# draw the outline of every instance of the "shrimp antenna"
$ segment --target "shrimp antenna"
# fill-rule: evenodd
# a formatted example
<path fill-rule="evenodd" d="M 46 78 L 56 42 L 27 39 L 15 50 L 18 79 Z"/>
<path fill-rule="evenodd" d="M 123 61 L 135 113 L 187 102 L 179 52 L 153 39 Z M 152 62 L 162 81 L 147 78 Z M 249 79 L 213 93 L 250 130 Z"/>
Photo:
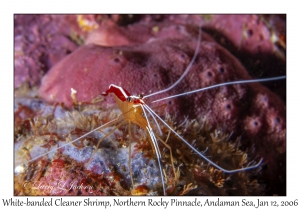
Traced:
<path fill-rule="evenodd" d="M 163 188 L 164 196 L 166 196 L 166 191 L 164 181 L 162 169 L 161 164 L 161 155 L 157 142 L 156 138 L 153 132 L 149 122 L 148 118 L 146 114 L 145 109 L 142 104 L 141 107 L 142 109 L 148 124 L 146 128 L 147 128 L 149 134 L 152 142 L 154 146 L 156 152 L 158 163 L 159 166 L 161 179 Z M 153 116 L 148 109 L 147 110 L 151 115 L 152 116 Z"/>
<path fill-rule="evenodd" d="M 145 104 L 143 105 L 148 108 L 146 109 L 151 112 L 166 126 L 178 137 L 189 147 L 195 152 L 202 158 L 207 161 L 207 162 L 225 173 L 231 174 L 233 173 L 240 172 L 256 168 L 262 163 L 263 159 L 262 157 L 259 162 L 255 165 L 250 166 L 243 168 L 231 170 L 228 170 L 221 167 L 209 159 L 202 153 L 200 152 L 189 143 L 181 136 L 176 132 L 161 118 L 147 105 Z"/>
<path fill-rule="evenodd" d="M 166 92 L 172 89 L 181 82 L 183 78 L 184 78 L 191 68 L 199 52 L 201 40 L 202 31 L 200 26 L 199 31 L 198 41 L 197 43 L 196 50 L 191 61 L 184 72 L 178 80 L 173 84 L 169 87 L 165 89 L 159 91 L 145 96 L 142 98 L 147 98 L 155 95 L 160 94 L 164 92 Z"/>
<path fill-rule="evenodd" d="M 153 103 L 169 99 L 177 97 L 183 96 L 194 93 L 199 92 L 206 90 L 211 89 L 218 87 L 229 85 L 240 84 L 250 83 L 261 82 L 266 82 L 276 80 L 286 79 L 286 76 L 281 76 L 277 77 L 261 79 L 245 80 L 243 80 L 235 81 L 222 83 L 206 87 L 192 91 L 179 94 L 163 98 L 150 102 Z"/>
<path fill-rule="evenodd" d="M 52 152 L 58 151 L 57 150 L 62 148 L 79 140 L 87 136 L 95 131 L 113 123 L 117 123 L 115 122 L 120 121 L 121 118 L 117 118 L 113 120 L 111 120 L 111 121 L 104 124 L 96 128 L 73 140 L 57 148 L 51 150 L 36 157 L 22 164 L 23 165 L 31 162 Z M 16 166 L 17 167 L 20 165 Z"/>

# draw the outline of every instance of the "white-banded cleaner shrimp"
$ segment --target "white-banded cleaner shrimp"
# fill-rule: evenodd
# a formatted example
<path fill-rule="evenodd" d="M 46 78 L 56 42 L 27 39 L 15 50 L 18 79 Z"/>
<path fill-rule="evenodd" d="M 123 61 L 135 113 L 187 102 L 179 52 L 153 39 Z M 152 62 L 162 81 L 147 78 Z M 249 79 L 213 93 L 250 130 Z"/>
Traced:
<path fill-rule="evenodd" d="M 160 177 L 161 178 L 163 178 L 161 174 Z M 151 112 L 151 111 L 149 112 L 153 114 L 155 114 Z M 149 117 L 151 117 L 151 115 L 147 116 Z M 151 134 L 153 132 L 150 132 L 150 136 Z M 157 144 L 155 142 L 152 144 Z M 243 169 L 241 170 L 245 170 L 247 169 Z M 170 141 L 171 140 L 167 141 L 170 142 Z M 159 170 L 162 171 L 162 169 Z M 146 116 L 148 115 L 144 115 Z M 157 151 L 159 151 L 158 149 Z M 188 182 L 187 184 L 189 184 Z M 129 95 L 129 94 L 128 93 L 128 95 Z M 148 110 L 149 110 L 149 109 L 148 108 Z M 149 126 L 149 123 L 148 124 Z M 152 124 L 151 123 L 151 125 L 152 125 Z M 154 125 L 155 127 L 155 124 Z M 130 129 L 129 128 L 129 130 L 130 130 Z M 204 149 L 205 151 L 205 148 Z M 200 151 L 201 151 L 201 150 L 200 149 Z M 201 153 L 200 152 L 200 154 L 201 154 Z M 164 189 L 164 191 L 165 191 L 165 190 Z"/>
<path fill-rule="evenodd" d="M 67 148 L 67 144 L 73 144 L 83 138 L 88 136 L 92 133 L 98 130 L 97 134 L 98 132 L 99 134 L 99 129 L 103 129 L 104 128 L 109 124 L 115 124 L 116 122 L 120 122 L 120 118 L 112 121 L 99 127 L 82 136 L 78 139 L 76 139 L 66 144 L 60 144 L 60 147 L 54 147 L 54 149 L 49 151 L 50 152 L 43 153 L 43 154 L 32 159 L 31 161 L 27 162 L 27 164 L 32 161 L 34 161 L 39 158 L 44 156 L 47 154 L 52 153 L 57 150 L 62 148 L 66 148 L 66 150 L 64 154 L 70 154 L 71 156 L 72 150 L 71 152 L 69 151 L 73 149 L 71 148 Z M 215 167 L 226 173 L 234 173 L 239 171 L 243 171 L 256 168 L 260 165 L 261 161 L 258 163 L 254 165 L 236 170 L 228 171 L 225 169 L 221 168 L 217 165 L 209 160 L 206 156 L 195 149 L 192 145 L 187 142 L 180 136 L 177 136 L 182 140 L 180 141 L 185 141 L 186 144 L 196 152 L 196 154 L 200 155 L 208 161 Z M 59 158 L 55 158 L 54 160 L 55 164 L 57 161 L 60 165 L 66 161 Z M 155 112 L 153 112 L 146 105 L 146 110 L 150 113 L 157 117 Z M 144 190 L 146 190 L 139 186 L 138 185 L 138 189 L 134 189 L 136 193 Z M 155 147 L 156 154 L 159 154 L 159 148 L 156 144 L 154 147 Z M 79 150 L 72 153 L 83 153 L 84 149 L 80 151 L 80 149 L 77 149 Z M 114 131 L 119 128 L 121 124 L 117 125 L 116 126 L 112 131 Z M 24 168 L 22 167 L 17 167 L 16 170 L 24 170 Z M 216 185 L 222 186 L 224 184 L 222 183 L 216 182 Z M 175 133 L 175 135 L 179 135 L 170 127 L 167 127 Z M 152 136 L 153 144 L 157 141 L 155 141 L 155 136 Z M 134 116 L 140 119 L 146 119 L 144 118 L 137 117 L 137 114 L 134 114 Z M 159 169 L 161 173 L 163 170 L 160 165 Z M 152 135 L 153 135 L 153 131 L 147 131 Z M 161 158 L 160 159 L 161 154 L 160 154 L 157 159 L 160 160 Z M 217 135 L 216 133 L 215 138 L 218 138 L 218 133 Z M 130 110 L 130 115 L 134 112 Z M 128 131 L 130 134 L 130 125 Z M 236 155 L 243 155 L 238 153 L 237 153 Z M 91 154 L 90 153 L 89 158 L 91 158 Z M 138 104 L 139 108 L 140 106 L 139 102 Z M 211 173 L 217 173 L 212 171 Z M 97 147 L 100 144 L 98 143 Z M 77 159 L 80 161 L 80 158 Z M 43 151 L 47 151 L 46 149 Z M 141 188 L 143 189 L 139 189 L 139 187 Z M 168 126 L 167 124 L 164 125 Z M 84 152 L 88 153 L 87 151 Z M 140 100 L 140 98 L 137 99 Z M 141 110 L 138 111 L 141 112 Z M 158 119 L 161 120 L 161 118 Z M 98 138 L 102 139 L 99 137 L 98 137 Z M 217 174 L 217 175 L 221 176 L 218 174 Z M 126 114 L 125 112 L 124 115 Z M 78 155 L 81 156 L 83 155 Z M 130 157 L 129 160 L 130 162 Z M 123 163 L 124 165 L 124 160 Z"/>

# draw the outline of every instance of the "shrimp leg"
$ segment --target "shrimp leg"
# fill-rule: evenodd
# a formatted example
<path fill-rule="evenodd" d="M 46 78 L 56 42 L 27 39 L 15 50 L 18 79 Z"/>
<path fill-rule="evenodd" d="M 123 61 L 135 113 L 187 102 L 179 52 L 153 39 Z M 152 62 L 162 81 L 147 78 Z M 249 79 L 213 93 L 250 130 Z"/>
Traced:
<path fill-rule="evenodd" d="M 98 142 L 94 152 L 93 153 L 88 162 L 86 165 L 87 169 L 89 165 L 91 163 L 92 159 L 97 152 L 98 148 L 100 144 L 105 138 L 109 136 L 113 133 L 116 131 L 114 130 L 116 130 L 126 122 L 127 121 L 124 121 L 119 124 L 113 129 L 100 139 Z"/>

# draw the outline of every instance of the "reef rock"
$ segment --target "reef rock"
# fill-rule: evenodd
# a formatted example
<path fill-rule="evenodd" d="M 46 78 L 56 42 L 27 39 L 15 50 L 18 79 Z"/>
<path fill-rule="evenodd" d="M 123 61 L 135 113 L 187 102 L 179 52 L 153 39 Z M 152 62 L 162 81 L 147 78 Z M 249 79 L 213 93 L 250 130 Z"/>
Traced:
<path fill-rule="evenodd" d="M 71 94 L 71 89 L 76 90 L 77 101 L 90 103 L 95 98 L 108 88 L 110 84 L 120 85 L 132 94 L 142 94 L 147 95 L 170 86 L 181 76 L 191 61 L 197 46 L 199 27 L 194 24 L 174 24 L 168 21 L 163 22 L 143 21 L 121 27 L 111 22 L 93 31 L 87 36 L 86 45 L 81 46 L 52 67 L 43 79 L 39 91 L 39 96 L 44 100 L 51 103 L 60 102 L 69 108 L 74 104 Z M 243 84 L 226 86 L 151 104 L 151 101 L 176 94 L 181 93 L 225 82 L 252 78 L 243 66 L 233 55 L 202 31 L 199 52 L 196 59 L 188 73 L 176 87 L 169 91 L 146 99 L 146 102 L 154 107 L 163 104 L 167 104 L 164 111 L 174 117 L 179 123 L 185 118 L 203 120 L 213 129 L 218 129 L 226 133 L 232 133 L 232 137 L 242 136 L 242 144 L 244 148 L 255 147 L 256 154 L 264 158 L 267 168 L 263 173 L 268 183 L 280 183 L 276 186 L 271 186 L 271 193 L 285 194 L 286 116 L 285 104 L 277 95 L 261 84 Z M 257 52 L 252 42 L 258 36 L 253 28 L 249 41 L 244 37 L 245 46 L 250 46 L 250 52 Z M 106 106 L 113 103 L 112 97 L 107 97 L 101 104 Z M 270 51 L 271 47 L 267 44 L 261 44 L 261 47 Z"/>

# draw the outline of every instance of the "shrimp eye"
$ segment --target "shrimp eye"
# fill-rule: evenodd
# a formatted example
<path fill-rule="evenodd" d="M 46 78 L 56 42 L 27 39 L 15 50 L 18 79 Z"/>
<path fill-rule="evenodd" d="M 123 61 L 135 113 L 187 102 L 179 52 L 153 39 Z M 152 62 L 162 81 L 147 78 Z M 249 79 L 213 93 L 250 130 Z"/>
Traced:
<path fill-rule="evenodd" d="M 132 102 L 132 98 L 133 97 L 129 96 L 125 99 L 129 102 Z"/>
<path fill-rule="evenodd" d="M 141 99 L 143 99 L 144 95 L 143 97 L 143 94 L 139 94 L 138 97 Z"/>

